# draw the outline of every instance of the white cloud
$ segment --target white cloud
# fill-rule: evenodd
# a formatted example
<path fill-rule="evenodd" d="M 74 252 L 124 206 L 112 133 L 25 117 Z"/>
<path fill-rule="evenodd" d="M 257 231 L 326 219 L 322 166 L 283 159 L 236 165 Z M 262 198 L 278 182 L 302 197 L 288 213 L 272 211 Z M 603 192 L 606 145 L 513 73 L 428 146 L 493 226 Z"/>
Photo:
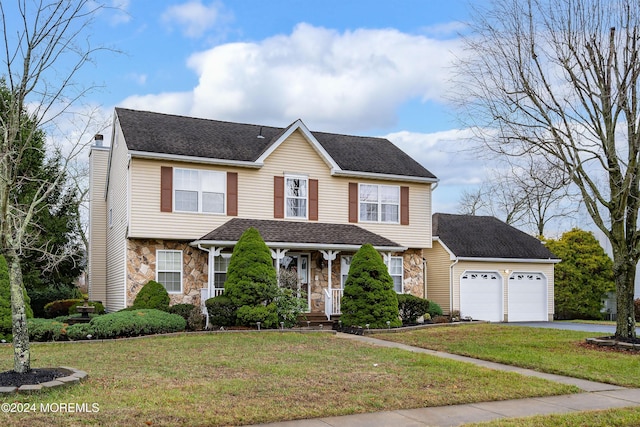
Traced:
<path fill-rule="evenodd" d="M 213 2 L 208 5 L 204 5 L 200 0 L 193 0 L 179 5 L 170 6 L 162 15 L 162 21 L 170 27 L 176 26 L 180 27 L 182 32 L 186 37 L 193 38 L 198 38 L 202 36 L 216 25 L 224 15 L 222 2 Z"/>
<path fill-rule="evenodd" d="M 211 118 L 270 124 L 283 126 L 301 117 L 311 129 L 352 133 L 391 126 L 397 121 L 397 108 L 410 99 L 442 101 L 449 84 L 449 67 L 454 53 L 460 48 L 456 40 L 440 40 L 403 33 L 393 29 L 348 31 L 344 33 L 300 23 L 291 34 L 271 37 L 259 42 L 223 44 L 191 56 L 186 64 L 198 74 L 200 83 L 189 93 L 171 93 L 129 98 L 124 104 L 158 111 L 161 105 L 169 109 L 163 111 Z M 179 105 L 173 104 L 178 97 Z"/>

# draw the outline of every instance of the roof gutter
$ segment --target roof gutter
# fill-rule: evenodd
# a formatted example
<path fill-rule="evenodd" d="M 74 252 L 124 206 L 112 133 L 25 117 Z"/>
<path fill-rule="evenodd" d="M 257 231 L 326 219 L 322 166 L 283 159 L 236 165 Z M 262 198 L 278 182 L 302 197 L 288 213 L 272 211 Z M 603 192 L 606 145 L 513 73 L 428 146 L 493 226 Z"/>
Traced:
<path fill-rule="evenodd" d="M 260 169 L 264 164 L 260 162 L 246 161 L 233 160 L 210 158 L 170 154 L 130 150 L 129 153 L 132 158 L 150 159 L 157 160 L 166 160 L 187 162 L 194 163 L 214 165 L 233 166 Z"/>
<path fill-rule="evenodd" d="M 354 252 L 360 249 L 361 245 L 347 244 L 333 244 L 311 243 L 274 242 L 268 242 L 264 242 L 269 248 L 276 249 L 314 250 L 333 250 Z M 190 245 L 200 248 L 208 246 L 217 246 L 230 247 L 234 246 L 238 241 L 202 240 L 197 240 L 190 243 Z M 395 246 L 378 246 L 374 245 L 374 248 L 379 251 L 392 252 L 403 252 L 407 250 L 407 247 Z"/>
<path fill-rule="evenodd" d="M 369 172 L 339 170 L 338 170 L 333 169 L 331 173 L 334 176 L 338 176 L 359 178 L 382 179 L 396 181 L 428 183 L 434 184 L 439 182 L 438 178 L 419 177 L 415 176 L 401 175 L 388 174 Z"/>
<path fill-rule="evenodd" d="M 524 263 L 545 264 L 552 263 L 556 264 L 562 261 L 561 259 L 551 259 L 553 258 L 545 259 L 534 259 L 512 258 L 494 258 L 472 257 L 456 257 L 456 260 L 461 261 L 472 261 L 489 262 L 512 263 Z"/>

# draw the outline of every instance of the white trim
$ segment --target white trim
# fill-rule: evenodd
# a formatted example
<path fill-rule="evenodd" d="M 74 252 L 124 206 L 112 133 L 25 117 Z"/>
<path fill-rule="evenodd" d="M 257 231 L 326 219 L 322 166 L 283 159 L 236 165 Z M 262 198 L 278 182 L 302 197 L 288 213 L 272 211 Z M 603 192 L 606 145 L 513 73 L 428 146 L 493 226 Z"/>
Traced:
<path fill-rule="evenodd" d="M 332 174 L 334 170 L 341 170 L 338 165 L 313 135 L 301 119 L 298 119 L 292 123 L 282 135 L 272 144 L 268 147 L 256 161 L 256 163 L 260 163 L 264 164 L 264 161 L 291 135 L 297 130 L 300 130 L 306 140 L 310 143 L 312 147 L 320 156 L 323 160 L 331 169 Z"/>
<path fill-rule="evenodd" d="M 293 219 L 304 220 L 308 219 L 309 215 L 309 194 L 310 188 L 309 183 L 309 179 L 308 175 L 292 173 L 288 174 L 286 172 L 284 175 L 284 211 L 286 219 Z M 288 206 L 287 199 L 301 200 L 305 200 L 305 211 L 303 216 L 290 216 L 288 210 Z M 300 196 L 292 196 L 288 195 L 288 188 L 287 181 L 290 180 L 297 180 L 305 182 L 305 191 L 306 195 L 304 197 Z"/>
<path fill-rule="evenodd" d="M 438 178 L 417 177 L 415 176 L 403 175 L 387 174 L 371 172 L 354 171 L 336 170 L 332 170 L 331 175 L 336 176 L 359 178 L 364 178 L 381 179 L 395 181 L 411 182 L 426 183 L 430 183 L 434 184 L 439 182 Z"/>
<path fill-rule="evenodd" d="M 381 224 L 400 224 L 401 210 L 401 186 L 399 185 L 378 184 L 366 183 L 358 183 L 358 223 Z M 386 203 L 383 205 L 390 205 L 397 206 L 397 221 L 382 221 L 382 207 L 383 207 L 381 191 L 382 187 L 389 187 L 397 189 L 398 203 Z M 362 213 L 361 206 L 362 204 L 377 205 L 377 219 L 375 220 L 362 219 Z M 361 192 L 362 186 L 366 186 L 377 187 L 377 198 L 375 202 L 362 201 L 362 193 Z"/>
<path fill-rule="evenodd" d="M 260 168 L 265 164 L 257 162 L 234 160 L 218 159 L 193 156 L 180 155 L 160 153 L 129 150 L 129 152 L 132 158 L 163 160 L 169 160 L 192 163 L 196 163 L 212 165 L 235 166 L 249 168 Z"/>
<path fill-rule="evenodd" d="M 556 264 L 562 261 L 559 259 L 536 259 L 514 258 L 493 258 L 471 257 L 457 257 L 457 260 L 462 261 L 468 261 L 489 262 L 512 263 L 522 263 L 543 264 L 547 264 L 551 263 Z"/>
<path fill-rule="evenodd" d="M 159 280 L 159 275 L 160 271 L 159 264 L 158 255 L 160 252 L 167 253 L 180 253 L 180 272 L 179 270 L 180 278 L 180 291 L 170 291 L 167 289 L 168 294 L 182 294 L 184 290 L 184 265 L 184 255 L 182 250 L 170 249 L 156 249 L 156 262 L 155 271 L 156 281 L 162 284 L 166 290 L 166 285 Z M 176 270 L 163 270 L 163 272 L 179 272 Z"/>
<path fill-rule="evenodd" d="M 310 250 L 318 250 L 322 249 L 327 250 L 346 251 L 355 252 L 363 245 L 333 244 L 309 243 L 274 242 L 265 242 L 268 247 L 273 249 Z M 196 246 L 200 245 L 207 246 L 234 246 L 238 241 L 225 241 L 203 240 L 198 240 L 190 243 L 191 246 Z M 399 247 L 376 246 L 373 247 L 378 251 L 391 252 L 403 252 L 407 250 L 407 247 Z"/>

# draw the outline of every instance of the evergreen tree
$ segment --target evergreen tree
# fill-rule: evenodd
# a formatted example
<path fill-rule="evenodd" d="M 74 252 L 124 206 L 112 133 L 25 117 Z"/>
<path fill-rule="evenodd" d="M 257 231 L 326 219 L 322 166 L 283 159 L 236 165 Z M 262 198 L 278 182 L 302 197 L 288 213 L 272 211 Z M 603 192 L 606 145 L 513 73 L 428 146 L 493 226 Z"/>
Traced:
<path fill-rule="evenodd" d="M 275 305 L 273 301 L 278 292 L 277 283 L 277 278 L 270 252 L 256 228 L 249 228 L 243 234 L 235 246 L 228 267 L 226 280 L 224 286 L 226 295 L 237 309 L 238 323 L 246 326 L 260 322 L 265 327 L 271 327 L 276 326 L 278 319 Z"/>
<path fill-rule="evenodd" d="M 370 328 L 387 328 L 387 321 L 391 327 L 398 327 L 402 324 L 399 316 L 398 301 L 391 276 L 379 253 L 369 244 L 364 244 L 353 257 L 344 289 L 344 293 L 341 303 L 342 314 L 341 318 L 343 325 L 348 326 L 354 325 L 363 327 L 368 323 Z"/>
<path fill-rule="evenodd" d="M 563 234 L 560 239 L 546 241 L 547 247 L 562 260 L 555 268 L 554 281 L 555 316 L 560 319 L 600 319 L 602 315 L 601 311 L 606 293 L 615 289 L 612 261 L 592 233 L 575 228 Z"/>
<path fill-rule="evenodd" d="M 16 200 L 18 205 L 29 205 L 43 182 L 49 182 L 53 188 L 49 195 L 35 209 L 33 219 L 28 228 L 30 238 L 24 248 L 21 263 L 24 286 L 29 292 L 51 286 L 72 285 L 84 268 L 84 259 L 79 243 L 79 234 L 77 216 L 79 216 L 79 201 L 75 190 L 66 183 L 66 177 L 62 169 L 60 156 L 47 157 L 46 136 L 44 132 L 36 128 L 34 123 L 25 114 L 21 140 L 24 148 L 19 158 L 15 174 L 21 178 L 20 185 L 13 188 L 11 196 Z M 9 91 L 4 80 L 0 80 L 0 115 L 5 114 L 4 109 L 10 96 Z"/>

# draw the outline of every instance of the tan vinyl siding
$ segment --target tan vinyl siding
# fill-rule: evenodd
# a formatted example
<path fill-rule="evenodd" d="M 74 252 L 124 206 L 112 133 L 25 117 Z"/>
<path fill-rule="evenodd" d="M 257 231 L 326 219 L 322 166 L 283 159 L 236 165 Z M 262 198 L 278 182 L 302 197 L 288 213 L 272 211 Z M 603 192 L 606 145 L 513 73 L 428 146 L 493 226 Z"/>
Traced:
<path fill-rule="evenodd" d="M 427 261 L 427 299 L 431 300 L 439 304 L 445 314 L 450 314 L 450 265 L 454 262 L 450 260 L 450 255 L 442 246 L 439 242 L 434 242 L 432 248 L 424 250 L 424 255 Z"/>
<path fill-rule="evenodd" d="M 348 182 L 360 182 L 409 186 L 410 225 L 390 224 L 358 223 L 361 227 L 388 238 L 406 247 L 427 248 L 431 246 L 431 185 L 427 184 L 338 177 L 331 176 L 330 168 L 313 148 L 300 131 L 296 131 L 267 158 L 263 167 L 259 169 L 192 164 L 134 158 L 131 162 L 131 218 L 129 236 L 135 238 L 182 239 L 197 239 L 229 220 L 227 215 L 180 213 L 160 213 L 160 166 L 166 166 L 238 172 L 238 218 L 274 219 L 274 177 L 289 174 L 303 175 L 318 180 L 318 222 L 348 224 Z"/>
<path fill-rule="evenodd" d="M 503 280 L 503 285 L 504 293 L 503 297 L 504 316 L 508 315 L 508 276 L 515 272 L 526 273 L 542 273 L 546 277 L 547 283 L 547 291 L 548 313 L 554 313 L 554 264 L 550 263 L 487 262 L 479 261 L 461 261 L 455 265 L 453 275 L 453 304 L 454 310 L 459 310 L 460 306 L 460 276 L 466 271 L 478 271 L 497 272 Z M 504 271 L 509 269 L 509 274 Z"/>
<path fill-rule="evenodd" d="M 107 298 L 105 308 L 109 311 L 114 311 L 124 308 L 126 304 L 125 284 L 126 278 L 126 244 L 128 221 L 127 197 L 128 191 L 128 151 L 120 128 L 116 122 L 113 146 L 111 152 L 109 171 L 109 185 L 107 195 L 107 210 L 112 209 L 112 226 L 107 225 L 107 252 L 110 260 L 107 266 Z M 158 193 L 160 189 L 158 180 Z M 159 203 L 155 206 L 159 209 Z"/>
<path fill-rule="evenodd" d="M 107 211 L 105 197 L 107 169 L 109 153 L 109 148 L 92 147 L 90 154 L 89 199 L 89 222 L 90 226 L 88 238 L 89 242 L 88 255 L 88 283 L 89 299 L 106 302 L 106 245 Z"/>

